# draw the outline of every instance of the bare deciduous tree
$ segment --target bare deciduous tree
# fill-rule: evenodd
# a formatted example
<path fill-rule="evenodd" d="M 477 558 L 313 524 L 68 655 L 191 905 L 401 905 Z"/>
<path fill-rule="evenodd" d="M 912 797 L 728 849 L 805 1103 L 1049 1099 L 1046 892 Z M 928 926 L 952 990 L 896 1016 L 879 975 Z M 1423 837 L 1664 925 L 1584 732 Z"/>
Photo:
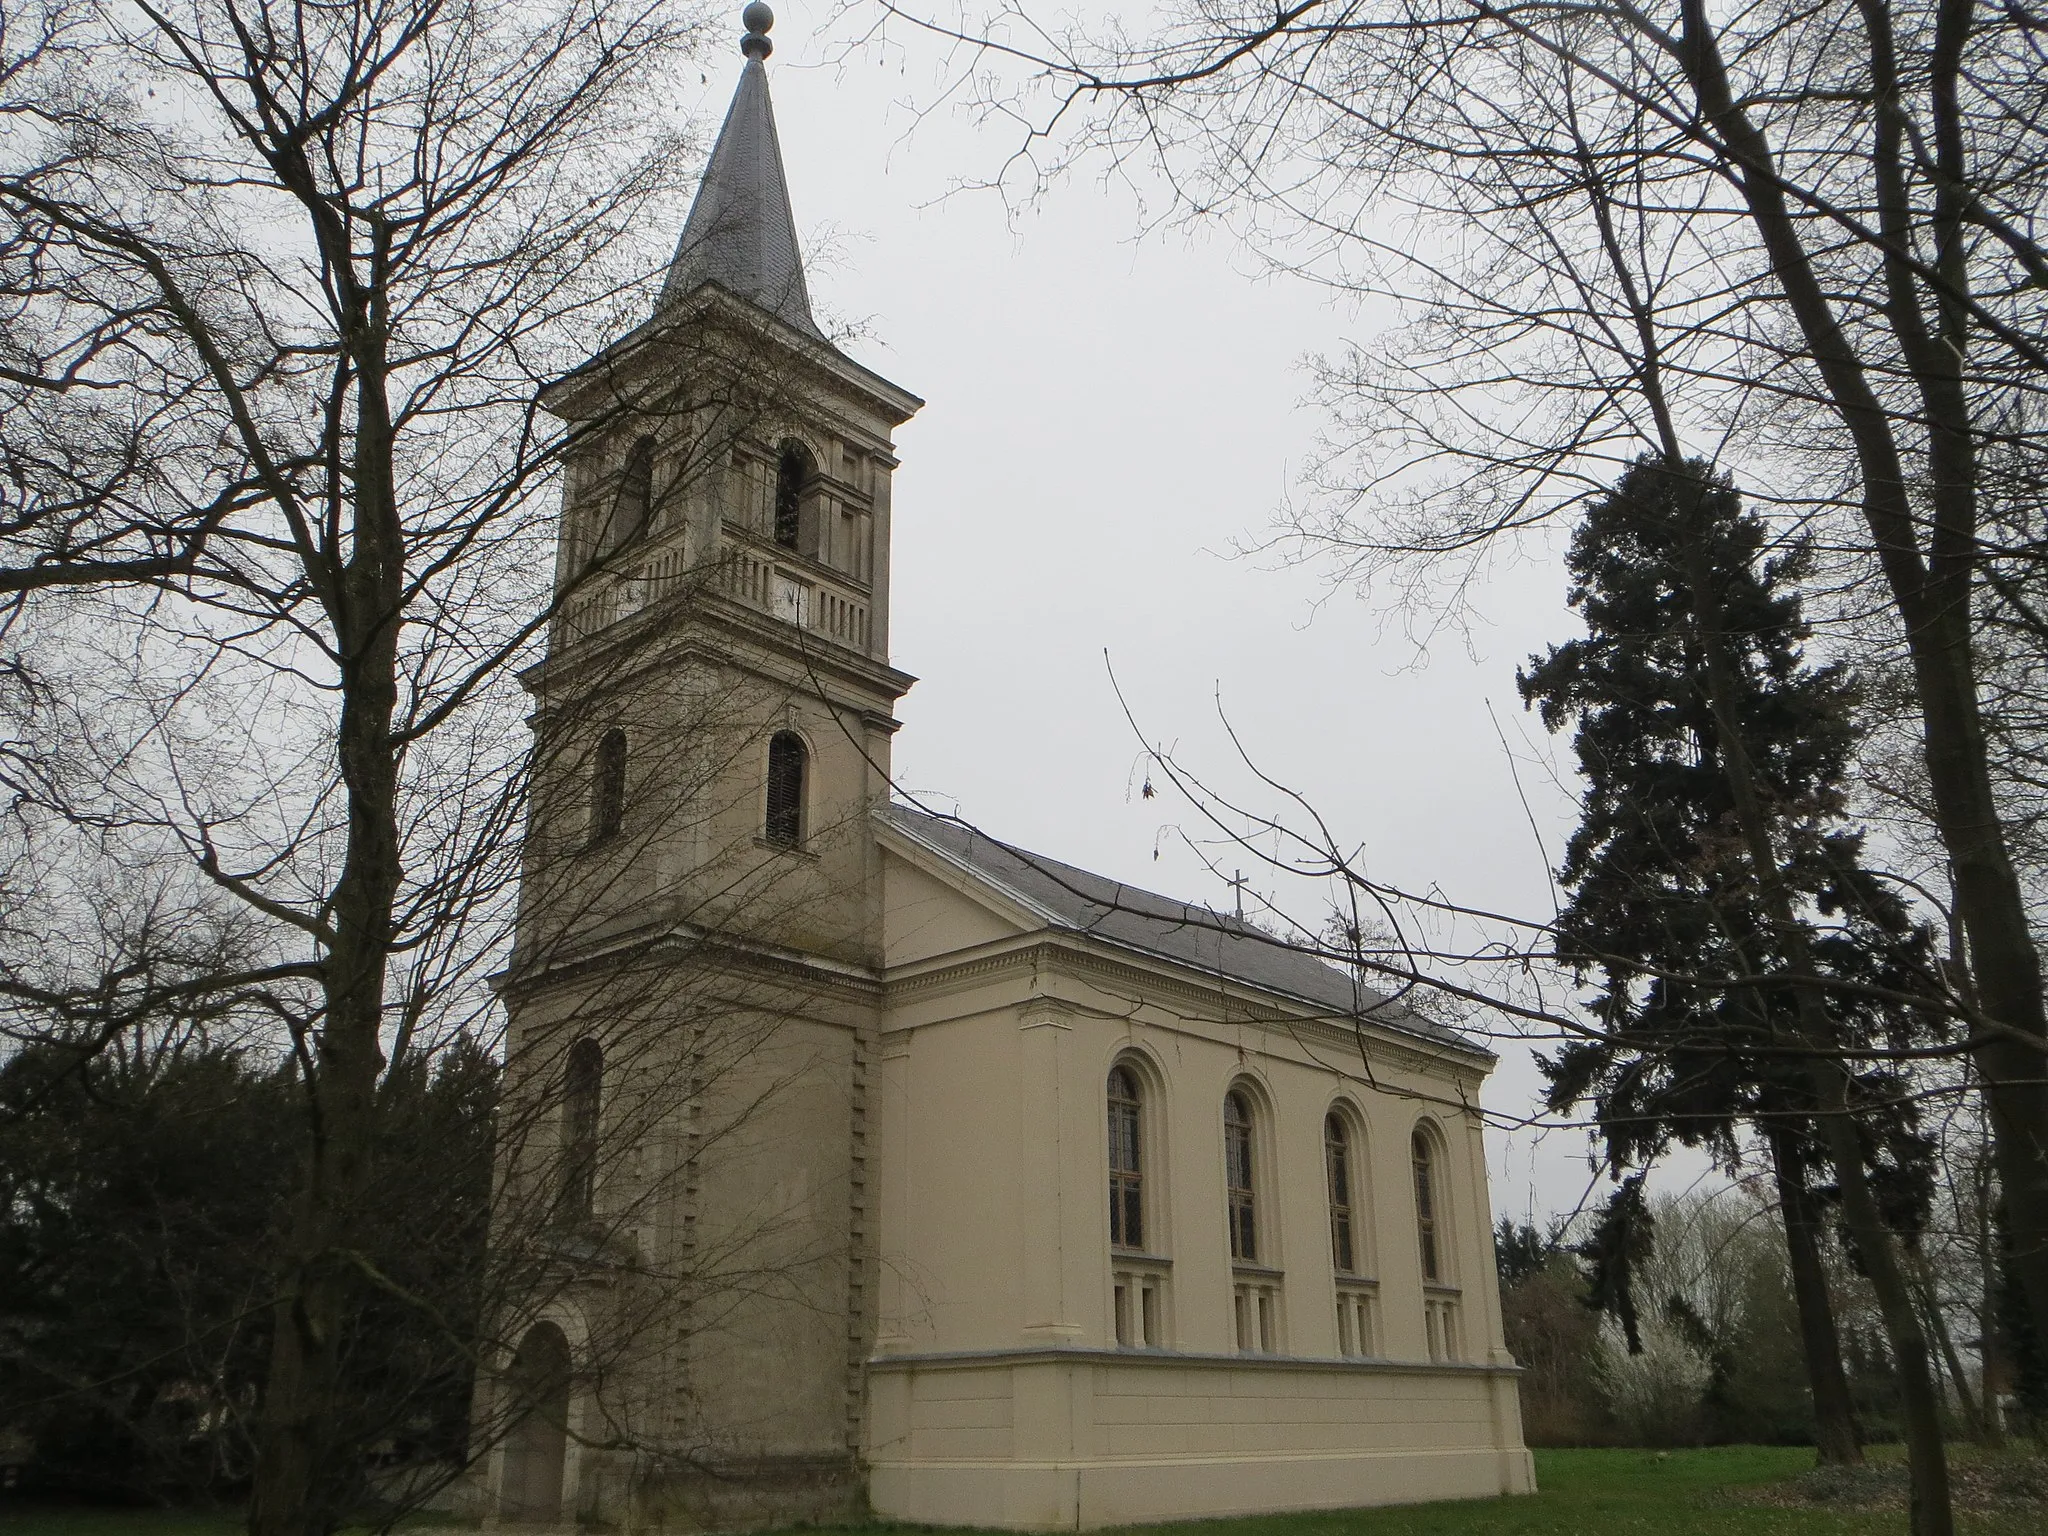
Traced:
<path fill-rule="evenodd" d="M 253 1532 L 324 1533 L 346 1514 L 389 1415 L 351 1384 L 351 1342 L 372 1306 L 419 1300 L 370 1255 L 385 1082 L 444 1043 L 490 1030 L 484 974 L 506 958 L 527 812 L 579 770 L 588 742 L 559 709 L 532 743 L 520 728 L 516 669 L 628 600 L 688 603 L 715 570 L 669 569 L 657 595 L 636 562 L 635 537 L 695 486 L 783 390 L 742 332 L 645 318 L 691 163 L 665 87 L 709 32 L 692 5 L 645 0 L 492 8 L 460 0 L 359 0 L 318 8 L 267 0 L 29 0 L 0 23 L 0 589 L 7 601 L 9 731 L 0 752 L 21 836 L 57 846 L 57 875 L 153 868 L 228 898 L 254 936 L 228 965 L 158 946 L 149 965 L 10 945 L 6 995 L 33 1016 L 100 1019 L 109 1037 L 173 999 L 231 996 L 267 1011 L 304 1084 L 303 1161 L 277 1276 L 253 1478 Z M 444 1319 L 444 1343 L 491 1361 L 490 1330 L 611 1256 L 585 1233 L 564 1249 L 554 1212 L 510 1203 L 498 1218 L 471 1320 Z M 632 525 L 586 532 L 556 573 L 555 507 L 564 475 L 615 476 L 624 424 L 663 435 Z M 497 1127 L 500 1164 L 519 1168 L 535 1133 L 558 1159 L 561 1100 L 538 1051 L 514 1073 Z M 687 1276 L 706 1307 L 801 1261 L 734 1236 L 727 1256 L 695 1255 Z M 708 696 L 669 726 L 695 735 L 661 771 L 685 797 L 718 765 L 710 723 L 731 701 Z M 616 1103 L 614 1144 L 636 1152 L 681 1068 L 667 1061 Z M 688 1063 L 699 1102 L 734 1061 L 768 1047 L 710 1032 Z M 580 367 L 599 404 L 564 422 L 545 410 L 547 388 Z M 662 1179 L 592 1208 L 623 1224 Z M 706 1123 L 743 1126 L 759 1092 Z M 628 1188 L 592 1163 L 578 1176 L 594 1188 Z M 603 893 L 582 890 L 563 909 L 596 911 Z M 586 368 L 593 339 L 629 336 Z M 606 1016 L 631 1016 L 615 985 Z"/>
<path fill-rule="evenodd" d="M 2048 1034 L 2035 936 L 2007 835 L 1986 730 L 1976 619 L 1984 592 L 2034 613 L 2044 441 L 2039 435 L 2046 251 L 2037 234 L 2047 155 L 2036 20 L 2009 9 L 1874 1 L 1809 10 L 1773 6 L 1723 17 L 1701 4 L 1356 6 L 1309 1 L 1276 9 L 1200 6 L 1171 12 L 1150 37 L 1048 30 L 1015 6 L 940 19 L 887 5 L 885 12 L 953 38 L 977 100 L 1028 124 L 1006 177 L 1027 187 L 1089 159 L 1163 174 L 1180 214 L 1231 213 L 1277 264 L 1405 304 L 1408 322 L 1327 370 L 1341 423 L 1329 468 L 1335 498 L 1289 531 L 1297 549 L 1361 581 L 1393 582 L 1433 626 L 1513 539 L 1587 495 L 1644 445 L 1707 455 L 1816 534 L 1864 599 L 1863 627 L 1898 643 L 1908 660 L 1927 782 L 1984 1022 L 1976 1041 L 2024 1283 L 2035 1315 L 2048 1320 Z"/>

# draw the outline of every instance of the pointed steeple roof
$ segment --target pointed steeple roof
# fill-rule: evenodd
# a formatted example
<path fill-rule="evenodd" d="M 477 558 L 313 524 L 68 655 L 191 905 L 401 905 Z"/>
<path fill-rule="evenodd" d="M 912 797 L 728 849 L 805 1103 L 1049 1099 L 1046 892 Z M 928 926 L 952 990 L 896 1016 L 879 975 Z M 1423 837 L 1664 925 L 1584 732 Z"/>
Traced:
<path fill-rule="evenodd" d="M 764 64 L 773 47 L 766 34 L 774 20 L 769 6 L 756 0 L 743 11 L 745 66 L 662 289 L 662 303 L 680 299 L 708 282 L 756 305 L 797 330 L 822 342 L 826 339 L 811 315 Z"/>

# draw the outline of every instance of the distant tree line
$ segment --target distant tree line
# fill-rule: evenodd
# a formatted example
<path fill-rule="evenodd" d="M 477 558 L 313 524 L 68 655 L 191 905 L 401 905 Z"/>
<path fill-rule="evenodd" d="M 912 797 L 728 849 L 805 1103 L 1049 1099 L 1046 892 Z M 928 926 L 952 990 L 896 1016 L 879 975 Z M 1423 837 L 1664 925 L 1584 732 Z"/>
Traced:
<path fill-rule="evenodd" d="M 1645 1198 L 1631 1288 L 1632 1324 L 1625 1325 L 1601 1274 L 1608 1256 L 1595 1221 L 1549 1225 L 1501 1218 L 1495 1237 L 1506 1341 L 1522 1368 L 1521 1403 L 1526 1439 L 1535 1446 L 1771 1444 L 1818 1445 L 1825 1427 L 1816 1408 L 1782 1219 L 1766 1180 Z M 1925 1294 L 1942 1312 L 1939 1326 L 1979 1346 L 1989 1330 L 1998 1367 L 1952 1384 L 1944 1403 L 1945 1430 L 1956 1437 L 1985 1435 L 1979 1391 L 1996 1395 L 1997 1426 L 2006 1434 L 2048 1436 L 2048 1357 L 2029 1333 L 2010 1268 L 1994 1252 L 1989 1292 L 1975 1285 L 1982 1256 L 1951 1239 L 1970 1225 L 1970 1210 L 1946 1207 L 1931 1214 L 1920 1255 L 1953 1286 Z M 1898 1440 L 1902 1434 L 1898 1375 L 1869 1288 L 1845 1245 L 1823 1232 L 1819 1243 L 1851 1421 L 1858 1445 Z"/>

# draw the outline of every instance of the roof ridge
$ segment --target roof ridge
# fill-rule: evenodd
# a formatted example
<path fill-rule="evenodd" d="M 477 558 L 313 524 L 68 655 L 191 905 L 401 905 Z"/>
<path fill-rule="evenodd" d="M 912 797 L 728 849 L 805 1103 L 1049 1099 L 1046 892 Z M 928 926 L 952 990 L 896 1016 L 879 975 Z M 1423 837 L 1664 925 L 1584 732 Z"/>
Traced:
<path fill-rule="evenodd" d="M 890 816 L 897 830 L 954 868 L 997 890 L 1033 916 L 1052 926 L 1063 926 L 1059 915 L 991 872 L 977 867 L 922 832 L 917 825 Z M 899 809 L 909 811 L 930 821 L 949 824 L 946 819 L 891 800 L 883 809 L 884 816 Z M 977 829 L 959 823 L 971 835 L 995 842 Z"/>
<path fill-rule="evenodd" d="M 890 811 L 903 811 L 939 824 L 958 828 L 972 838 L 978 838 L 997 849 L 1032 866 L 1046 866 L 1052 870 L 1065 871 L 1115 887 L 1117 891 L 1150 898 L 1188 912 L 1205 914 L 1222 926 L 1216 931 L 1247 937 L 1259 937 L 1284 943 L 1266 930 L 1244 919 L 1223 913 L 1205 903 L 1196 903 L 995 838 L 978 826 L 961 819 L 939 815 L 900 801 L 890 800 L 886 808 Z M 997 881 L 993 875 L 977 870 L 979 877 Z M 1078 899 L 1095 900 L 1076 892 Z M 1042 909 L 1042 904 L 1033 903 L 1034 908 Z M 919 839 L 929 847 L 929 839 Z"/>
<path fill-rule="evenodd" d="M 930 854 L 1017 904 L 1048 927 L 1093 938 L 1245 986 L 1287 996 L 1343 1017 L 1361 1017 L 1399 1032 L 1489 1056 L 1487 1049 L 1367 982 L 1362 976 L 1260 927 L 1215 910 L 1004 843 L 968 822 L 890 799 L 875 814 Z M 1060 911 L 1062 900 L 1081 910 Z"/>

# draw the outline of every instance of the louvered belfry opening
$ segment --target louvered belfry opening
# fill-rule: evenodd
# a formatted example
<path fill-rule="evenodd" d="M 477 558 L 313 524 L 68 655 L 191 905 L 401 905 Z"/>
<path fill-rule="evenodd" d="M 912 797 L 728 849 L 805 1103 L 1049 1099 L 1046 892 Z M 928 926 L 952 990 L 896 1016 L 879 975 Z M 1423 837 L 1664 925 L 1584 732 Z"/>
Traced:
<path fill-rule="evenodd" d="M 653 436 L 643 436 L 636 441 L 629 452 L 621 474 L 614 520 L 618 542 L 622 548 L 645 534 L 651 521 L 653 493 L 655 443 Z"/>
<path fill-rule="evenodd" d="M 802 498 L 813 476 L 811 457 L 800 444 L 785 441 L 778 454 L 773 536 L 776 543 L 792 550 L 798 547 L 801 535 Z"/>
<path fill-rule="evenodd" d="M 557 1210 L 561 1220 L 572 1224 L 587 1221 L 593 1215 L 604 1060 L 602 1047 L 592 1038 L 577 1040 L 568 1053 L 564 1079 L 562 1119 L 562 1173 Z"/>
<path fill-rule="evenodd" d="M 614 727 L 598 738 L 598 752 L 590 777 L 590 842 L 591 846 L 612 840 L 627 817 L 627 732 Z"/>
<path fill-rule="evenodd" d="M 778 732 L 769 743 L 764 839 L 772 846 L 793 849 L 801 846 L 803 835 L 803 813 L 808 751 L 801 738 L 793 732 Z"/>
<path fill-rule="evenodd" d="M 593 776 L 590 833 L 589 840 L 592 846 L 608 841 L 618 833 L 622 824 L 625 805 L 627 757 L 627 741 L 624 731 L 614 727 L 603 734 L 596 749 Z"/>

